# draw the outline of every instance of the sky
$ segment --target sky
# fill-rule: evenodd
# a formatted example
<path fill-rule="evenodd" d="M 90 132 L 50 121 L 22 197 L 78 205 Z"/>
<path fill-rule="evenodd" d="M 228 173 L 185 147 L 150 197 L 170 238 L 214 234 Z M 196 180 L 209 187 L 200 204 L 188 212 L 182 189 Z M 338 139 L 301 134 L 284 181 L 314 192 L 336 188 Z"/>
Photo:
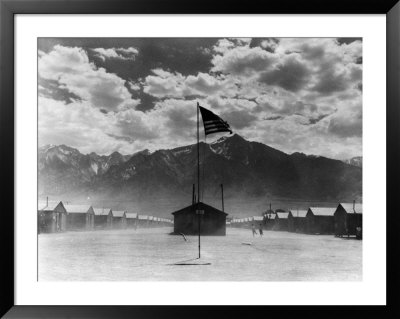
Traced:
<path fill-rule="evenodd" d="M 346 159 L 362 155 L 362 40 L 354 38 L 39 38 L 38 43 L 38 145 L 63 144 L 76 148 L 83 153 L 109 154 L 116 151 L 126 155 L 145 150 L 167 149 L 196 143 L 196 106 L 197 102 L 229 123 L 233 131 L 248 140 L 263 143 L 287 153 L 299 152 L 339 159 Z M 230 133 L 219 133 L 207 136 L 208 143 Z"/>

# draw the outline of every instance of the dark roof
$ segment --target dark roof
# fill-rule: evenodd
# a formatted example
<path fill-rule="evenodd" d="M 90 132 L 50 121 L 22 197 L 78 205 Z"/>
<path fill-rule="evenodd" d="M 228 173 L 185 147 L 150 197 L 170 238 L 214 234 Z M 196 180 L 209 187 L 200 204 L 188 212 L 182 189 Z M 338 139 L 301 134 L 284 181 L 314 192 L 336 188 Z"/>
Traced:
<path fill-rule="evenodd" d="M 223 214 L 228 215 L 228 214 L 216 208 L 206 204 L 202 202 L 200 202 L 188 206 L 181 209 L 172 213 L 173 215 L 181 213 L 186 212 L 188 208 L 196 209 L 201 210 L 211 210 Z"/>

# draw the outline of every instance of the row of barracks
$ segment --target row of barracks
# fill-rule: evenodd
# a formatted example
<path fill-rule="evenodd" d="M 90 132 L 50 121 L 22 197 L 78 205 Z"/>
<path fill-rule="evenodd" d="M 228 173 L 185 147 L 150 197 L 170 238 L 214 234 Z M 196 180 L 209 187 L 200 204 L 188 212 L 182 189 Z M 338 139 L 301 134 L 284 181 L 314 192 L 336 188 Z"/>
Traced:
<path fill-rule="evenodd" d="M 351 236 L 362 237 L 362 204 L 358 203 L 339 203 L 337 207 L 310 207 L 306 210 L 294 210 L 284 211 L 280 210 L 274 211 L 270 210 L 264 213 L 263 216 L 257 216 L 230 220 L 230 227 L 239 227 L 248 228 L 253 224 L 266 230 L 286 231 L 310 234 L 330 234 L 338 237 Z"/>
<path fill-rule="evenodd" d="M 172 226 L 172 220 L 168 219 L 145 215 L 140 215 L 137 213 L 128 212 L 123 210 L 115 210 L 108 208 L 95 208 L 90 205 L 69 205 L 65 204 L 61 201 L 57 202 L 46 202 L 38 202 L 38 233 L 50 233 L 67 231 L 105 229 L 147 228 L 152 227 Z"/>

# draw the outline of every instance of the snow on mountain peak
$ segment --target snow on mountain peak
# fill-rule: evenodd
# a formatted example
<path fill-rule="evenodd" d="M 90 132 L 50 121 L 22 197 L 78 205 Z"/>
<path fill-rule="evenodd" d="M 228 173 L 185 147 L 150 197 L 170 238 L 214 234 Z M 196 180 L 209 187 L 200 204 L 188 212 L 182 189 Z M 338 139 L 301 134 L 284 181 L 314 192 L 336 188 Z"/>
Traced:
<path fill-rule="evenodd" d="M 210 143 L 211 145 L 218 144 L 224 142 L 231 137 L 228 136 L 224 136 L 222 137 L 211 143 Z"/>

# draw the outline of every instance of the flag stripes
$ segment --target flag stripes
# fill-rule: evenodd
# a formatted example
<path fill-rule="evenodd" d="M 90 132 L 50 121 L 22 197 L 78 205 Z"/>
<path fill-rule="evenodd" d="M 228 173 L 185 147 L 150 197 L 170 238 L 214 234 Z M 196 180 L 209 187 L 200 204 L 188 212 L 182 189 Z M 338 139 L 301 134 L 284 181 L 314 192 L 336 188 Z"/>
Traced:
<path fill-rule="evenodd" d="M 206 135 L 219 132 L 230 132 L 232 135 L 232 131 L 228 123 L 212 112 L 200 106 L 199 107 L 202 117 L 204 126 L 205 134 Z"/>

